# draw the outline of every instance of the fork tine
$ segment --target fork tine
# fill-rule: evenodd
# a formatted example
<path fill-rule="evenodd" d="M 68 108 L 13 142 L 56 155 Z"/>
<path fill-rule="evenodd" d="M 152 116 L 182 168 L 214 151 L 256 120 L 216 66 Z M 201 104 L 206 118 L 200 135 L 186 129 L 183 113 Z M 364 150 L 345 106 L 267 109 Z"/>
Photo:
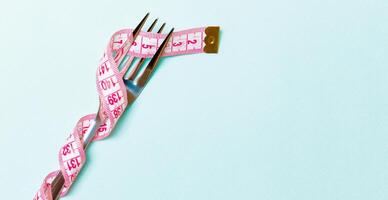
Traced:
<path fill-rule="evenodd" d="M 124 63 L 123 63 L 124 65 L 121 70 L 122 76 L 124 77 L 134 60 L 134 57 L 133 56 L 129 56 L 131 57 Z M 151 25 L 148 29 L 147 32 L 151 32 L 155 26 L 158 20 L 159 19 L 155 19 Z M 137 65 L 135 69 L 136 71 L 137 67 Z"/>
<path fill-rule="evenodd" d="M 139 78 L 137 82 L 137 86 L 141 88 L 142 87 L 148 82 L 149 78 L 158 62 L 161 56 L 164 51 L 165 47 L 166 47 L 169 40 L 174 30 L 174 28 L 172 28 L 161 45 L 160 46 L 157 51 L 148 64 L 146 68 Z"/>
<path fill-rule="evenodd" d="M 159 28 L 158 33 L 161 33 L 163 30 L 166 24 L 167 23 L 163 23 L 161 27 Z"/>
<path fill-rule="evenodd" d="M 155 26 L 158 20 L 158 18 L 156 18 L 151 25 L 147 30 L 147 32 L 151 32 Z"/>
<path fill-rule="evenodd" d="M 149 13 L 147 13 L 143 18 L 141 21 L 133 31 L 132 34 L 133 38 L 133 42 L 135 40 L 137 36 L 140 32 L 147 19 L 149 15 Z M 132 44 L 133 43 L 128 43 L 128 40 L 123 48 L 123 54 L 120 55 L 118 59 L 118 60 L 119 67 L 121 65 L 125 57 L 125 55 L 127 55 L 130 48 Z"/>
<path fill-rule="evenodd" d="M 132 81 L 135 80 L 135 78 L 139 71 L 141 66 L 142 66 L 145 60 L 145 58 L 141 58 L 137 64 L 135 68 L 135 69 L 131 75 L 131 76 L 127 79 Z M 162 25 L 157 32 L 157 33 L 161 33 L 163 30 L 166 24 L 167 23 L 163 23 Z M 150 30 L 148 30 L 148 32 L 152 31 L 152 29 Z"/>
<path fill-rule="evenodd" d="M 146 14 L 146 15 L 141 21 L 138 25 L 133 31 L 132 34 L 133 34 L 133 38 L 135 39 L 139 33 L 146 21 L 149 15 L 149 13 Z"/>

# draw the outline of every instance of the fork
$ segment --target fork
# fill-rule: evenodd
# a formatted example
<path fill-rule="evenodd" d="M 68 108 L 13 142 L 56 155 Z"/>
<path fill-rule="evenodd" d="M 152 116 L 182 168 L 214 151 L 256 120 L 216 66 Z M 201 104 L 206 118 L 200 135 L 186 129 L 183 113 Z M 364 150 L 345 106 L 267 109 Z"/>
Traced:
<path fill-rule="evenodd" d="M 129 59 L 124 62 L 125 55 L 127 55 L 132 44 L 128 44 L 123 47 L 124 54 L 119 55 L 119 66 L 128 66 L 123 68 L 123 81 L 126 87 L 127 92 L 128 104 L 126 108 L 130 107 L 140 94 L 149 80 L 169 40 L 175 28 L 172 28 L 149 62 L 148 64 L 142 72 L 140 72 L 141 67 L 145 60 L 145 58 L 141 58 L 136 65 L 134 69 L 129 73 L 129 77 L 127 79 L 125 76 L 129 69 L 133 61 L 133 57 Z M 99 113 L 100 113 L 101 101 L 99 100 L 100 105 L 95 118 L 95 122 L 93 126 L 90 131 L 85 134 L 83 138 L 83 146 L 86 151 L 89 144 L 90 144 L 97 132 L 98 127 L 100 127 L 102 120 Z M 53 199 L 57 200 L 60 196 L 60 192 L 64 185 L 64 178 L 60 170 L 59 172 L 52 182 L 51 192 L 53 197 Z M 147 13 L 146 15 L 132 32 L 133 40 L 137 37 L 146 21 L 150 13 Z M 146 32 L 151 32 L 158 20 L 157 18 L 151 25 Z M 164 22 L 159 29 L 157 33 L 161 33 L 165 25 Z"/>

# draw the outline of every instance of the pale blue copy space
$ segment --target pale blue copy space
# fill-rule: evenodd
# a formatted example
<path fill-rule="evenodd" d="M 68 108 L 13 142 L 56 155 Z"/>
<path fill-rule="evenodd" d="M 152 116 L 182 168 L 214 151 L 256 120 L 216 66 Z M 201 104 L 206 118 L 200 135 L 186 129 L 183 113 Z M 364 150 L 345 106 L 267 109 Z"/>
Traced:
<path fill-rule="evenodd" d="M 112 32 L 124 27 L 134 27 L 147 11 L 176 30 L 209 25 L 220 25 L 222 29 L 220 52 L 216 55 L 200 54 L 165 58 L 140 98 L 124 116 L 110 138 L 92 144 L 88 152 L 88 164 L 65 200 L 105 199 L 168 200 L 388 200 L 388 2 L 384 0 L 339 0 L 213 1 L 200 0 L 187 2 L 175 0 L 152 1 L 100 1 L 0 0 L 0 7 L 0 106 L 0 199 L 31 199 L 47 173 L 58 168 L 57 152 L 79 118 L 97 110 L 97 97 L 95 87 L 95 69 Z"/>

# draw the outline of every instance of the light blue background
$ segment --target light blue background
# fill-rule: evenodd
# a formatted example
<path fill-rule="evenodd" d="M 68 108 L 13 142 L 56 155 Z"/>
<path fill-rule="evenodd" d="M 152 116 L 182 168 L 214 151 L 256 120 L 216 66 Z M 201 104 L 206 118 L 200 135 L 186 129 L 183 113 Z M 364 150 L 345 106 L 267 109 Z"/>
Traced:
<path fill-rule="evenodd" d="M 118 29 L 129 26 L 134 27 L 147 11 L 177 30 L 208 25 L 219 25 L 223 28 L 219 55 L 200 54 L 167 58 L 163 61 L 152 80 L 134 106 L 127 112 L 110 138 L 91 145 L 88 163 L 66 200 L 84 199 L 189 200 L 230 200 L 243 199 L 272 200 L 388 200 L 388 2 L 384 0 L 335 0 L 215 1 L 199 0 L 188 2 L 175 0 L 151 1 L 100 1 L 0 0 L 0 49 L 1 67 L 0 183 L 1 199 L 32 199 L 45 175 L 57 167 L 57 151 L 79 118 L 97 110 L 97 96 L 95 90 L 95 69 L 111 34 Z"/>

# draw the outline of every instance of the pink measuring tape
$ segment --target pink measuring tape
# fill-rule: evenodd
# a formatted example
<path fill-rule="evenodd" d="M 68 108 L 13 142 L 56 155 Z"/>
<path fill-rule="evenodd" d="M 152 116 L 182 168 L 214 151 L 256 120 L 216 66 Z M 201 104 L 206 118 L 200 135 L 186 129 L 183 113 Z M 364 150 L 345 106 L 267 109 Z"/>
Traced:
<path fill-rule="evenodd" d="M 123 29 L 113 34 L 101 60 L 96 74 L 96 83 L 100 101 L 100 116 L 102 120 L 102 124 L 98 127 L 97 133 L 92 141 L 104 139 L 109 136 L 116 124 L 128 105 L 127 91 L 123 81 L 123 77 L 129 66 L 125 66 L 119 71 L 118 64 L 118 57 L 123 54 L 125 44 L 132 43 L 128 54 L 130 61 L 136 57 L 143 58 L 152 57 L 167 35 L 142 31 L 133 42 L 132 29 Z M 85 116 L 80 119 L 66 140 L 65 144 L 60 149 L 58 154 L 60 169 L 50 173 L 46 176 L 40 188 L 33 199 L 36 200 L 52 200 L 51 185 L 57 174 L 61 172 L 64 178 L 65 182 L 60 194 L 61 197 L 66 194 L 77 177 L 86 160 L 86 155 L 83 146 L 83 136 L 90 131 L 95 123 L 96 114 L 91 114 Z M 219 27 L 203 27 L 174 32 L 164 51 L 163 56 L 169 56 L 199 53 L 217 53 L 218 47 Z"/>

